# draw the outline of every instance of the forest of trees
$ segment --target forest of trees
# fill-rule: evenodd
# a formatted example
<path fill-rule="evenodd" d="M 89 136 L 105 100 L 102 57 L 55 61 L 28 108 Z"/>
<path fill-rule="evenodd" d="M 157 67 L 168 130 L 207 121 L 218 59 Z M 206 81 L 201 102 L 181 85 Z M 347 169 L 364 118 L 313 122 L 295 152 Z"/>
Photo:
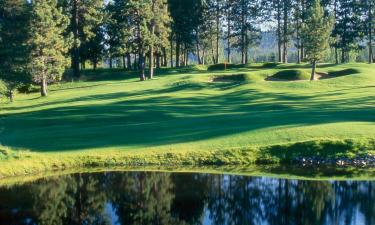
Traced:
<path fill-rule="evenodd" d="M 40 85 L 42 97 L 47 95 L 47 84 L 60 81 L 63 73 L 70 69 L 72 80 L 80 79 L 80 70 L 90 67 L 94 69 L 105 66 L 110 68 L 119 67 L 129 70 L 137 70 L 141 80 L 152 79 L 154 75 L 154 68 L 187 66 L 192 60 L 198 64 L 239 63 L 245 64 L 251 62 L 251 48 L 258 45 L 264 32 L 271 32 L 275 35 L 277 46 L 272 62 L 288 63 L 290 54 L 296 54 L 296 63 L 321 61 L 339 63 L 354 61 L 359 51 L 366 51 L 367 61 L 372 64 L 375 60 L 373 50 L 375 29 L 374 24 L 375 0 L 321 0 L 316 4 L 317 0 L 31 0 L 0 0 L 0 79 L 5 83 L 8 98 L 12 101 L 14 91 L 23 85 L 32 83 Z"/>

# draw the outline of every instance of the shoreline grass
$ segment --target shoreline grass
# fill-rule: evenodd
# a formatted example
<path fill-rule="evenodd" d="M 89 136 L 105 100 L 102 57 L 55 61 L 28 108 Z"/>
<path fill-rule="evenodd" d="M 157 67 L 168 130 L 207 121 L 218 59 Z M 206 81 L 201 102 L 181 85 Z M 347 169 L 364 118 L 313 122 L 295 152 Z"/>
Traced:
<path fill-rule="evenodd" d="M 7 151 L 6 155 L 2 154 L 2 159 L 0 163 L 0 179 L 15 176 L 32 175 L 54 171 L 60 171 L 72 169 L 88 168 L 136 166 L 226 166 L 275 165 L 293 165 L 293 160 L 297 157 L 312 157 L 317 156 L 329 159 L 348 158 L 352 158 L 367 154 L 375 155 L 375 139 L 362 139 L 360 140 L 318 140 L 280 145 L 246 148 L 236 148 L 224 150 L 207 151 L 203 150 L 199 151 L 187 151 L 181 152 L 175 151 L 157 152 L 153 151 L 131 152 L 112 151 L 90 152 L 62 153 L 47 154 L 45 153 L 19 152 Z"/>

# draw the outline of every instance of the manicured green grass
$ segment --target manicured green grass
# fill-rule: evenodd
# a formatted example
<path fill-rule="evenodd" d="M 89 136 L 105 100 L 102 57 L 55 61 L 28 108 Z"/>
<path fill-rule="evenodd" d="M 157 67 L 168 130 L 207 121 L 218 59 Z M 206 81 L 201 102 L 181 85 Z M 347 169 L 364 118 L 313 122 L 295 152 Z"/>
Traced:
<path fill-rule="evenodd" d="M 93 163 L 97 157 L 106 161 L 136 157 L 138 161 L 143 157 L 150 156 L 152 163 L 157 164 L 158 156 L 166 159 L 176 153 L 171 159 L 197 163 L 201 160 L 221 152 L 230 153 L 232 149 L 242 149 L 239 157 L 246 155 L 244 162 L 253 162 L 267 158 L 277 162 L 281 156 L 274 150 L 264 154 L 259 150 L 261 146 L 289 145 L 298 142 L 307 142 L 313 140 L 330 140 L 334 142 L 350 139 L 371 147 L 361 148 L 361 153 L 374 150 L 371 140 L 375 138 L 375 66 L 366 64 L 322 65 L 318 66 L 318 72 L 333 73 L 343 71 L 357 71 L 337 78 L 316 81 L 276 82 L 264 80 L 269 76 L 285 70 L 309 70 L 309 65 L 250 64 L 245 66 L 235 65 L 225 71 L 220 68 L 209 69 L 205 66 L 194 66 L 178 69 L 159 69 L 155 80 L 139 82 L 136 74 L 119 70 L 86 71 L 82 82 L 58 84 L 50 87 L 50 97 L 40 98 L 38 92 L 26 95 L 19 94 L 13 104 L 0 103 L 0 144 L 10 151 L 5 155 L 1 153 L 3 161 L 2 169 L 8 161 L 23 161 L 25 166 L 16 174 L 46 170 L 55 167 L 61 168 Z M 227 82 L 216 82 L 212 78 L 216 76 L 231 76 L 239 74 L 244 77 L 243 81 L 227 79 Z M 348 147 L 340 150 L 340 154 L 357 154 Z M 198 153 L 200 159 L 182 160 L 187 155 L 193 159 Z M 3 174 L 12 174 L 12 168 L 6 167 Z M 49 162 L 50 158 L 56 160 L 56 164 Z M 74 165 L 69 165 L 69 160 L 75 161 Z M 38 163 L 33 164 L 33 159 L 37 159 Z"/>

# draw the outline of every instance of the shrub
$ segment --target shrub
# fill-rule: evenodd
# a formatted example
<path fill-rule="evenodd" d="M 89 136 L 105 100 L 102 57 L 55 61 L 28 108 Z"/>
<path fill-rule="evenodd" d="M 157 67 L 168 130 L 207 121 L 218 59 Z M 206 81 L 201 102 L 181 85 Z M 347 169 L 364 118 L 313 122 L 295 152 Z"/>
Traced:
<path fill-rule="evenodd" d="M 26 84 L 22 85 L 18 88 L 17 89 L 19 93 L 26 93 L 24 94 L 32 93 L 36 93 L 40 91 L 39 87 L 31 84 Z"/>

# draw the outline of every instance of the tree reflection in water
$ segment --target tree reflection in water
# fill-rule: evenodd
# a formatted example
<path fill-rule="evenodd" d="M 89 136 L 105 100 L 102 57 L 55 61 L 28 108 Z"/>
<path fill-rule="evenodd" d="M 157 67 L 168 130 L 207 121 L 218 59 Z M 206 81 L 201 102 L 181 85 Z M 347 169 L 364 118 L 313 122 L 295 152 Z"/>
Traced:
<path fill-rule="evenodd" d="M 332 224 L 345 225 L 358 224 L 371 225 L 375 224 L 375 182 L 365 181 L 314 181 L 290 180 L 256 177 L 220 175 L 143 172 L 110 172 L 112 173 L 78 174 L 44 179 L 31 183 L 17 186 L 0 188 L 0 224 L 45 224 L 49 225 L 100 224 L 161 224 L 191 225 L 200 224 L 251 224 L 300 225 Z"/>

